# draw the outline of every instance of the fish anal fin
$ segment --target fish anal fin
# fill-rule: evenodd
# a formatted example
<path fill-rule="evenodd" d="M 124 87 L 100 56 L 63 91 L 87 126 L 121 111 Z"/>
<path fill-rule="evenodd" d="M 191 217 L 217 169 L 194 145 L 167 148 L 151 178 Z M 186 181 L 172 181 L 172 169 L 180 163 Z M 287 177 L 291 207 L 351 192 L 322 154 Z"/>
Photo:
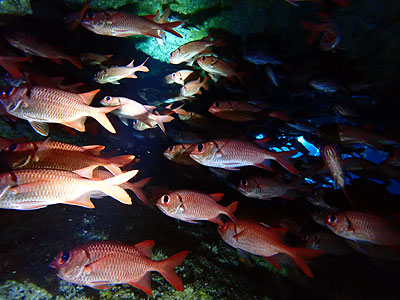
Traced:
<path fill-rule="evenodd" d="M 60 58 L 48 57 L 47 56 L 48 59 L 59 65 L 62 65 L 62 62 Z"/>
<path fill-rule="evenodd" d="M 49 125 L 46 123 L 33 121 L 29 121 L 30 124 L 35 131 L 39 134 L 43 136 L 48 136 L 49 132 Z"/>
<path fill-rule="evenodd" d="M 63 203 L 71 205 L 79 206 L 87 208 L 91 208 L 91 209 L 95 208 L 94 204 L 91 202 L 90 197 L 90 193 L 86 193 L 78 198 L 73 200 L 63 202 Z"/>
<path fill-rule="evenodd" d="M 151 284 L 151 273 L 149 272 L 147 272 L 143 277 L 138 280 L 134 282 L 129 282 L 127 283 L 145 292 L 146 294 L 151 296 L 152 295 Z"/>
<path fill-rule="evenodd" d="M 85 131 L 85 127 L 84 123 L 85 123 L 87 117 L 85 116 L 83 117 L 81 117 L 78 119 L 70 121 L 65 121 L 61 123 L 64 125 L 73 128 L 78 131 L 83 132 Z"/>
<path fill-rule="evenodd" d="M 213 222 L 221 226 L 224 226 L 224 223 L 221 219 L 219 215 L 213 218 L 208 219 L 208 221 Z"/>
<path fill-rule="evenodd" d="M 105 290 L 110 288 L 110 286 L 106 284 L 92 284 L 94 285 L 90 285 L 90 287 L 98 290 Z"/>
<path fill-rule="evenodd" d="M 151 257 L 152 253 L 152 249 L 155 243 L 154 240 L 148 240 L 144 241 L 134 245 L 134 247 L 147 257 Z"/>
<path fill-rule="evenodd" d="M 273 170 L 275 169 L 271 168 L 269 160 L 264 160 L 263 162 L 259 164 L 255 164 L 256 167 L 262 168 L 269 171 L 275 171 Z"/>
<path fill-rule="evenodd" d="M 279 257 L 276 255 L 270 257 L 262 256 L 262 257 L 274 266 L 276 269 L 281 270 L 281 267 Z"/>
<path fill-rule="evenodd" d="M 198 224 L 198 222 L 193 220 L 188 219 L 184 219 L 183 221 L 194 224 Z"/>

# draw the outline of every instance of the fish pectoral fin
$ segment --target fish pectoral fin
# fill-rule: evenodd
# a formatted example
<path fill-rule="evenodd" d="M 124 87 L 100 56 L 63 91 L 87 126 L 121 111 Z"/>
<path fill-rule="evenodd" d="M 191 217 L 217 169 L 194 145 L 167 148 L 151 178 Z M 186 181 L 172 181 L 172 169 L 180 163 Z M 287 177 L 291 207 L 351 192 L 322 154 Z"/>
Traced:
<path fill-rule="evenodd" d="M 225 167 L 224 168 L 224 169 L 232 171 L 240 171 L 240 169 L 239 168 Z"/>
<path fill-rule="evenodd" d="M 147 272 L 143 277 L 138 280 L 134 282 L 132 281 L 127 283 L 145 292 L 146 294 L 151 295 L 152 295 L 151 284 L 151 273 L 149 272 Z"/>
<path fill-rule="evenodd" d="M 281 267 L 279 257 L 276 255 L 270 257 L 262 256 L 262 257 L 274 266 L 276 269 L 281 270 Z"/>
<path fill-rule="evenodd" d="M 93 178 L 93 173 L 94 169 L 98 167 L 98 165 L 92 165 L 94 166 L 90 166 L 80 169 L 72 171 L 82 177 L 83 177 L 91 179 Z"/>
<path fill-rule="evenodd" d="M 116 85 L 120 85 L 120 82 L 118 81 L 110 81 L 109 83 Z"/>
<path fill-rule="evenodd" d="M 34 192 L 41 189 L 41 186 L 45 184 L 48 184 L 52 181 L 46 180 L 41 180 L 33 182 L 32 182 L 19 185 L 12 187 L 11 187 L 8 191 L 14 195 L 16 195 L 24 193 Z"/>
<path fill-rule="evenodd" d="M 49 125 L 46 123 L 34 121 L 29 121 L 30 124 L 35 131 L 39 134 L 43 136 L 48 136 L 49 132 Z"/>
<path fill-rule="evenodd" d="M 129 75 L 123 78 L 127 78 L 134 79 L 138 78 L 135 74 L 134 72 L 133 74 Z"/>
<path fill-rule="evenodd" d="M 87 117 L 85 116 L 78 119 L 71 121 L 65 121 L 60 124 L 62 124 L 69 127 L 76 129 L 78 131 L 83 132 L 85 131 L 85 127 L 84 123 L 85 123 Z"/>
<path fill-rule="evenodd" d="M 91 202 L 90 197 L 91 193 L 86 193 L 78 198 L 73 200 L 62 202 L 65 204 L 74 205 L 89 208 L 95 208 L 94 204 Z"/>
<path fill-rule="evenodd" d="M 237 242 L 239 238 L 239 237 L 247 231 L 245 229 L 241 231 L 240 232 L 233 235 L 233 237 Z"/>
<path fill-rule="evenodd" d="M 129 126 L 129 119 L 123 117 L 119 117 L 121 122 L 125 125 L 128 126 Z"/>
<path fill-rule="evenodd" d="M 84 272 L 88 274 L 90 274 L 97 271 L 102 270 L 104 269 L 104 265 L 105 266 L 111 265 L 116 262 L 114 262 L 112 261 L 113 257 L 111 256 L 107 256 L 100 258 L 91 263 L 87 264 L 83 269 Z M 95 284 L 104 285 L 108 283 L 104 282 L 97 282 L 93 284 Z"/>

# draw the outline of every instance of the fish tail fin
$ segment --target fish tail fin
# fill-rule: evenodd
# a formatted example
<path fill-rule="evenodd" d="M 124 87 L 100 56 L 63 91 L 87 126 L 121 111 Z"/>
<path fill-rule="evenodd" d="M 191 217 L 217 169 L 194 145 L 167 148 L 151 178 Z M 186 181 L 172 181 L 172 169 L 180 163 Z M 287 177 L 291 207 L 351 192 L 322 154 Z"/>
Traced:
<path fill-rule="evenodd" d="M 122 173 L 122 172 L 119 167 L 125 166 L 126 165 L 132 162 L 135 157 L 134 155 L 123 155 L 125 156 L 120 156 L 108 158 L 107 160 L 107 164 L 104 165 L 105 168 L 115 175 L 118 175 Z"/>
<path fill-rule="evenodd" d="M 291 173 L 297 175 L 298 175 L 298 171 L 295 167 L 289 160 L 289 158 L 299 152 L 297 151 L 299 150 L 292 150 L 290 151 L 278 152 L 274 153 L 275 159 L 275 160 Z"/>
<path fill-rule="evenodd" d="M 111 106 L 113 107 L 108 107 L 94 108 L 94 110 L 92 114 L 90 116 L 97 120 L 100 124 L 110 132 L 112 133 L 116 133 L 116 131 L 111 123 L 107 117 L 106 114 L 120 108 L 120 106 Z"/>
<path fill-rule="evenodd" d="M 151 177 L 147 177 L 149 178 L 146 178 L 134 183 L 126 182 L 125 185 L 145 204 L 149 204 L 148 203 L 147 197 L 146 197 L 142 188 L 151 180 Z"/>
<path fill-rule="evenodd" d="M 173 120 L 175 118 L 171 116 L 161 115 L 153 115 L 153 120 L 156 121 L 161 130 L 165 133 L 165 128 L 163 123 L 165 122 L 169 122 Z"/>
<path fill-rule="evenodd" d="M 184 290 L 184 286 L 182 281 L 180 277 L 175 273 L 174 268 L 182 263 L 186 257 L 188 255 L 189 251 L 183 251 L 181 252 L 176 254 L 164 260 L 159 262 L 160 265 L 157 271 L 170 283 L 179 291 L 183 291 Z"/>
<path fill-rule="evenodd" d="M 308 22 L 301 22 L 301 23 L 305 29 L 311 32 L 311 33 L 307 41 L 308 44 L 312 44 L 317 37 L 320 32 L 321 32 L 321 28 L 317 24 L 313 24 Z"/>
<path fill-rule="evenodd" d="M 73 57 L 65 57 L 63 58 L 67 60 L 75 66 L 80 69 L 82 69 L 82 65 L 80 61 L 77 59 Z"/>
<path fill-rule="evenodd" d="M 138 170 L 132 170 L 110 178 L 101 181 L 97 181 L 96 183 L 100 191 L 112 197 L 122 203 L 131 205 L 132 201 L 128 194 L 124 190 L 124 189 L 118 186 L 128 181 L 137 174 Z"/>
<path fill-rule="evenodd" d="M 308 265 L 307 266 L 306 260 L 320 255 L 324 253 L 323 252 L 322 250 L 303 248 L 292 248 L 289 252 L 288 254 L 300 268 L 308 277 L 313 278 L 314 276 L 311 270 Z"/>
<path fill-rule="evenodd" d="M 202 82 L 202 86 L 204 89 L 208 91 L 209 89 L 209 87 L 207 83 L 208 79 L 208 76 L 205 76 Z"/>
<path fill-rule="evenodd" d="M 232 203 L 225 208 L 225 214 L 235 223 L 237 223 L 237 219 L 234 216 L 235 211 L 237 210 L 238 202 L 239 201 L 236 201 Z"/>
<path fill-rule="evenodd" d="M 287 122 L 293 124 L 294 124 L 293 118 L 292 120 L 289 116 L 288 117 L 286 110 L 285 112 L 281 111 L 273 111 L 268 114 L 269 118 L 270 117 L 276 118 L 285 122 Z"/>
<path fill-rule="evenodd" d="M 176 22 L 172 22 L 161 24 L 160 25 L 163 29 L 164 30 L 178 37 L 182 38 L 182 37 L 179 33 L 172 29 L 182 24 L 182 22 L 180 21 L 174 21 Z"/>

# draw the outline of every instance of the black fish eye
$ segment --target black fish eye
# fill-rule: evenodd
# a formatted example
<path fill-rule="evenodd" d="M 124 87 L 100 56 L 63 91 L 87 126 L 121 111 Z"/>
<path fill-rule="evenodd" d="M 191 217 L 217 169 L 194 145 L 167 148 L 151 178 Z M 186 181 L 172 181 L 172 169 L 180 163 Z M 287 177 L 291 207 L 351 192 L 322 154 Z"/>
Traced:
<path fill-rule="evenodd" d="M 169 196 L 168 195 L 164 195 L 162 198 L 162 203 L 164 204 L 168 204 L 170 200 Z"/>
<path fill-rule="evenodd" d="M 94 18 L 94 13 L 93 12 L 89 12 L 88 15 L 89 18 L 92 19 Z"/>
<path fill-rule="evenodd" d="M 136 125 L 137 124 L 137 120 L 135 118 L 133 121 L 133 125 Z"/>
<path fill-rule="evenodd" d="M 70 252 L 68 251 L 63 251 L 60 256 L 58 260 L 56 261 L 60 264 L 63 264 L 67 262 L 70 256 Z"/>
<path fill-rule="evenodd" d="M 198 144 L 197 149 L 200 153 L 204 148 L 204 145 L 202 144 Z"/>
<path fill-rule="evenodd" d="M 172 151 L 174 148 L 174 146 L 171 146 L 167 149 L 170 151 Z"/>
<path fill-rule="evenodd" d="M 215 104 L 216 107 L 221 107 L 221 102 L 220 101 L 216 101 Z"/>
<path fill-rule="evenodd" d="M 244 187 L 248 185 L 248 181 L 246 179 L 242 179 L 240 182 L 240 184 L 243 188 Z"/>
<path fill-rule="evenodd" d="M 15 143 L 11 145 L 8 147 L 9 152 L 10 151 L 15 151 L 17 149 L 18 145 L 19 144 Z"/>
<path fill-rule="evenodd" d="M 337 221 L 337 219 L 335 215 L 330 215 L 328 218 L 328 223 L 333 224 Z"/>
<path fill-rule="evenodd" d="M 111 101 L 111 97 L 109 96 L 108 96 L 104 99 L 107 101 Z"/>
<path fill-rule="evenodd" d="M 5 92 L 5 96 L 8 97 L 10 97 L 14 92 L 16 88 L 14 86 L 10 86 Z"/>
<path fill-rule="evenodd" d="M 206 59 L 205 55 L 204 57 L 203 55 L 201 58 L 202 61 L 205 61 Z"/>

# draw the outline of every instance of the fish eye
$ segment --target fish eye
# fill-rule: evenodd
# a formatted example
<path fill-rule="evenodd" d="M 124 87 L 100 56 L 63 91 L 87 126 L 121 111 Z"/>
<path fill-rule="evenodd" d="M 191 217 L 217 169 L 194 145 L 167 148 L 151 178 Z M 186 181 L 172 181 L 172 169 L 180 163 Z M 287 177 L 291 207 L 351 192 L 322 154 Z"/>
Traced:
<path fill-rule="evenodd" d="M 111 97 L 109 96 L 108 96 L 104 99 L 107 101 L 111 101 Z"/>
<path fill-rule="evenodd" d="M 170 197 L 168 195 L 164 195 L 163 197 L 162 195 L 162 204 L 167 205 L 170 201 Z"/>
<path fill-rule="evenodd" d="M 60 264 L 63 264 L 67 262 L 70 256 L 70 252 L 68 251 L 63 251 L 60 256 L 58 260 L 56 261 Z"/>
<path fill-rule="evenodd" d="M 169 152 L 170 151 L 173 151 L 174 147 L 175 146 L 172 146 L 168 147 Z"/>
<path fill-rule="evenodd" d="M 172 73 L 171 76 L 173 79 L 176 75 L 176 73 Z"/>
<path fill-rule="evenodd" d="M 202 61 L 205 61 L 206 59 L 205 55 L 204 57 L 203 55 L 201 58 Z"/>
<path fill-rule="evenodd" d="M 11 145 L 8 147 L 8 150 L 13 152 L 17 149 L 18 145 L 19 144 L 15 143 Z"/>
<path fill-rule="evenodd" d="M 333 224 L 335 224 L 337 220 L 336 216 L 335 215 L 332 215 L 328 216 L 328 220 L 327 218 L 328 223 Z"/>
<path fill-rule="evenodd" d="M 91 19 L 95 18 L 94 17 L 94 13 L 92 12 L 90 12 L 86 15 Z"/>
<path fill-rule="evenodd" d="M 242 179 L 240 182 L 240 186 L 244 187 L 248 185 L 248 181 L 246 179 Z"/>
<path fill-rule="evenodd" d="M 138 122 L 135 118 L 133 121 L 133 125 L 135 126 Z"/>
<path fill-rule="evenodd" d="M 220 101 L 216 101 L 215 104 L 216 107 L 221 107 L 221 102 Z"/>
<path fill-rule="evenodd" d="M 2 97 L 4 98 L 9 97 L 13 94 L 16 89 L 14 86 L 9 86 L 11 87 L 7 88 L 5 92 L 3 92 Z"/>
<path fill-rule="evenodd" d="M 202 144 L 198 144 L 197 146 L 197 150 L 200 152 L 202 152 L 204 148 L 204 145 Z"/>

